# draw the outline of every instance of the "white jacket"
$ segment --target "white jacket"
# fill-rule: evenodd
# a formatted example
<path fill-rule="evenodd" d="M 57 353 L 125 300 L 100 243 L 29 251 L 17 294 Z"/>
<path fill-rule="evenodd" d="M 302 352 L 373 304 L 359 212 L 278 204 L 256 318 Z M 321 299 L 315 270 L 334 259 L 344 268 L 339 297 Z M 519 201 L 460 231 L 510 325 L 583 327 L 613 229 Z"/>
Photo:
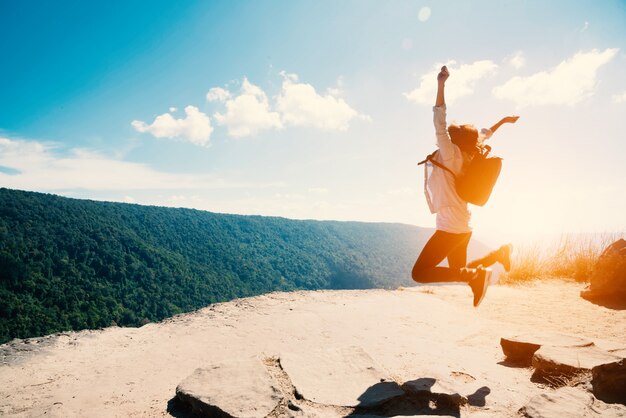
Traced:
<path fill-rule="evenodd" d="M 469 224 L 471 215 L 466 202 L 456 194 L 453 175 L 427 161 L 425 168 L 424 190 L 431 213 L 436 213 L 436 228 L 445 232 L 454 233 L 463 233 L 472 232 Z M 446 105 L 438 107 L 433 107 L 433 119 L 439 152 L 435 155 L 434 159 L 448 168 L 457 175 L 461 173 L 463 166 L 463 154 L 457 145 L 453 144 L 447 130 L 446 115 Z"/>

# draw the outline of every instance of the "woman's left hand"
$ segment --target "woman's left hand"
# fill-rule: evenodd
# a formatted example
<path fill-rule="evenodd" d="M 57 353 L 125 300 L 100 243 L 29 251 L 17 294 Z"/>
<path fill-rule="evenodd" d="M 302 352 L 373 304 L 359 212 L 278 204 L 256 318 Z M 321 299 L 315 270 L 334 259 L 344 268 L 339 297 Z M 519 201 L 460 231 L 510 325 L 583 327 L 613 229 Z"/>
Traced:
<path fill-rule="evenodd" d="M 519 118 L 519 116 L 508 116 L 504 118 L 503 117 L 503 122 L 506 123 L 515 123 Z"/>

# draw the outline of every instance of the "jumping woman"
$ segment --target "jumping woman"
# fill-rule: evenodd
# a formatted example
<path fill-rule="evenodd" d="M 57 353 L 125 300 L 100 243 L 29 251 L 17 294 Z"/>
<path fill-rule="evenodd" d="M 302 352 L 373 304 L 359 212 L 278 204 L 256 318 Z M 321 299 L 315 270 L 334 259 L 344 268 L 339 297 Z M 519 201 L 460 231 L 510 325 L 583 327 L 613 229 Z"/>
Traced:
<path fill-rule="evenodd" d="M 492 272 L 488 267 L 498 262 L 502 264 L 506 271 L 510 271 L 511 244 L 504 245 L 480 259 L 467 263 L 467 248 L 472 234 L 468 204 L 457 194 L 453 177 L 444 170 L 434 167 L 431 176 L 428 177 L 425 191 L 431 212 L 436 213 L 436 230 L 421 252 L 412 270 L 412 279 L 420 283 L 451 282 L 466 282 L 471 287 L 474 297 L 473 303 L 476 308 L 485 296 Z M 438 86 L 434 114 L 434 124 L 439 152 L 435 153 L 434 160 L 450 169 L 457 177 L 463 172 L 464 168 L 477 152 L 482 144 L 480 140 L 489 138 L 503 123 L 515 123 L 519 116 L 509 116 L 502 119 L 489 129 L 483 129 L 480 134 L 473 125 L 459 125 L 453 124 L 447 127 L 446 118 L 446 109 L 444 93 L 445 83 L 449 76 L 447 67 L 443 66 L 437 77 Z M 438 266 L 447 257 L 448 267 Z"/>

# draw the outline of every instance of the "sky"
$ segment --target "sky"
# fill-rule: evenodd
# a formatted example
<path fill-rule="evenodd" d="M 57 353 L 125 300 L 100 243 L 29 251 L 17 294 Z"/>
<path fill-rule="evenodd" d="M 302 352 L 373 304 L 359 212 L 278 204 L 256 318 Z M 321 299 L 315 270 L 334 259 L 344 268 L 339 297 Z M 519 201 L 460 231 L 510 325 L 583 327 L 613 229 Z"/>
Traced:
<path fill-rule="evenodd" d="M 596 233 L 624 234 L 626 215 L 626 1 L 505 0 L 501 1 L 301 1 L 124 1 L 90 2 L 61 0 L 53 2 L 0 0 L 0 187 L 51 193 L 76 198 L 305 219 L 392 222 L 435 227 L 423 194 L 423 169 L 415 164 L 436 148 L 432 117 L 438 68 L 446 64 L 451 74 L 446 87 L 448 122 L 470 123 L 487 128 L 508 114 L 521 116 L 516 125 L 503 125 L 489 141 L 494 154 L 503 158 L 503 170 L 489 202 L 483 207 L 471 207 L 474 236 L 488 243 L 534 240 L 561 234 Z"/>

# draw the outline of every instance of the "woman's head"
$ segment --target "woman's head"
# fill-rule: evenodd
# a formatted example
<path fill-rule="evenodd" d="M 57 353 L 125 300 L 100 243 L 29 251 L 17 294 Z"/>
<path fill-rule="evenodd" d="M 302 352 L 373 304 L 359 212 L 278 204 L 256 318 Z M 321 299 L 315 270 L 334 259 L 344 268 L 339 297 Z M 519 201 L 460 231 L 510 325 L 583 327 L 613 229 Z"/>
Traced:
<path fill-rule="evenodd" d="M 459 147 L 461 151 L 471 154 L 473 154 L 477 151 L 479 134 L 477 129 L 471 124 L 460 125 L 454 124 L 448 125 L 448 132 L 451 138 L 452 143 L 453 143 Z"/>

